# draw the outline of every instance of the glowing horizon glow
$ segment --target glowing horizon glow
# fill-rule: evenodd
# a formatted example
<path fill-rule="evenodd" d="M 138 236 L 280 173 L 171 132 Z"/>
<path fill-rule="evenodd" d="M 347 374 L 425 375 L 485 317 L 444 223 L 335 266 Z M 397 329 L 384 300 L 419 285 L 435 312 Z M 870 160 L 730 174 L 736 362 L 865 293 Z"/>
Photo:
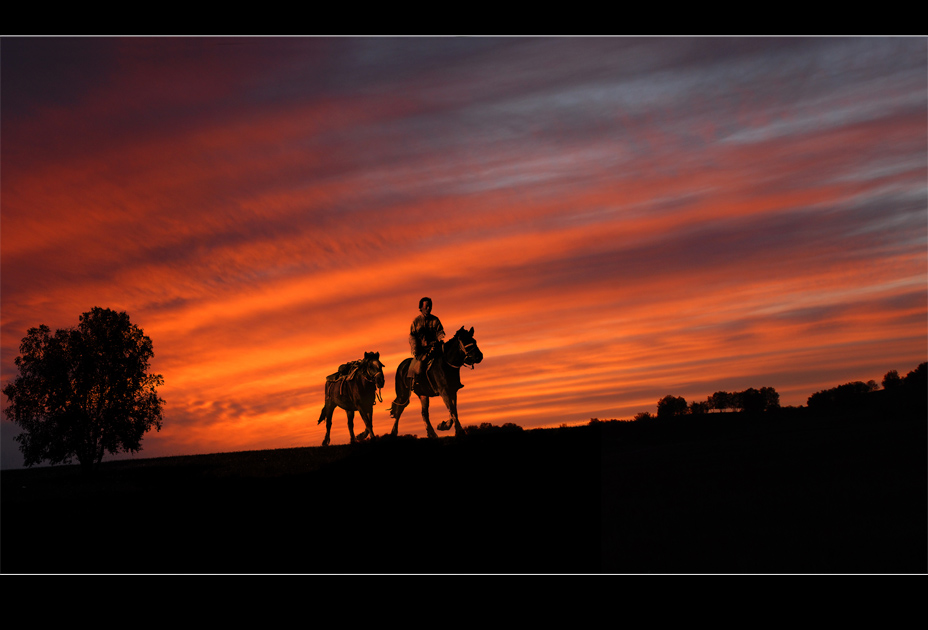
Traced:
<path fill-rule="evenodd" d="M 153 370 L 164 375 L 165 428 L 143 439 L 143 457 L 320 445 L 325 426 L 317 426 L 325 376 L 366 351 L 380 351 L 388 381 L 373 416 L 376 434 L 389 431 L 394 369 L 409 355 L 406 337 L 420 297 L 430 295 L 447 332 L 473 327 L 485 361 L 464 375 L 458 410 L 463 424 L 516 422 L 527 428 L 631 417 L 668 393 L 702 401 L 714 392 L 774 386 L 784 405 L 802 405 L 813 392 L 851 380 L 878 380 L 891 368 L 903 375 L 928 357 L 928 42 L 916 38 L 2 38 L 2 321 L 0 381 L 12 379 L 20 341 L 30 326 L 68 327 L 93 306 L 125 310 L 154 342 Z M 14 426 L 3 417 L 2 466 L 19 466 Z M 400 420 L 400 432 L 425 436 L 415 401 Z M 336 410 L 331 441 L 347 442 L 344 413 Z M 433 422 L 446 416 L 437 399 L 430 405 Z"/>

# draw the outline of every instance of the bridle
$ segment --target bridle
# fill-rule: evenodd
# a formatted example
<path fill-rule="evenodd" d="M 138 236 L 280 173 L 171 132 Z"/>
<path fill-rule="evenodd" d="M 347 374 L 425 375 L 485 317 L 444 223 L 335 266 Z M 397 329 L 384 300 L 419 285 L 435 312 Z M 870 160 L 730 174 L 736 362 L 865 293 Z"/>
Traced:
<path fill-rule="evenodd" d="M 455 365 L 450 362 L 448 362 L 449 367 L 456 369 L 466 366 L 473 370 L 474 368 L 474 361 L 467 362 L 470 353 L 468 349 L 477 344 L 472 338 L 469 344 L 464 344 L 463 340 L 460 337 L 456 336 L 455 337 L 459 344 L 464 357 L 461 365 Z"/>
<path fill-rule="evenodd" d="M 381 391 L 382 387 L 377 384 L 377 377 L 380 371 L 374 371 L 374 361 L 368 361 L 365 371 L 360 374 L 363 379 L 374 384 L 375 386 L 375 394 L 378 402 L 383 402 Z"/>

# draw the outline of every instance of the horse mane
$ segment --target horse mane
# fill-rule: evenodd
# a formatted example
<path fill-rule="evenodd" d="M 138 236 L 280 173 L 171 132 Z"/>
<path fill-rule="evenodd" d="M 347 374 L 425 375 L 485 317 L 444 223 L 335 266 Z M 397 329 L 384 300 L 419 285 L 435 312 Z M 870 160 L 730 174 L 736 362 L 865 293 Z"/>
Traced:
<path fill-rule="evenodd" d="M 450 339 L 458 339 L 463 336 L 470 336 L 470 332 L 466 330 L 464 326 L 461 326 L 454 334 Z"/>

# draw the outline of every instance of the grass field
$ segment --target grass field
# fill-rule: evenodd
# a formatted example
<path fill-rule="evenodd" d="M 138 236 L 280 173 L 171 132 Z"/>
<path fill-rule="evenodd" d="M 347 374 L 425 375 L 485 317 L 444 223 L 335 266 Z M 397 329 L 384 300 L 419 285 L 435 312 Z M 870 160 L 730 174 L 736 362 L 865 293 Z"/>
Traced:
<path fill-rule="evenodd" d="M 481 431 L 456 439 L 381 438 L 371 443 L 109 462 L 88 479 L 74 466 L 3 471 L 0 571 L 9 573 L 925 573 L 928 568 L 928 495 L 925 421 L 864 418 L 848 420 L 774 416 L 750 419 L 735 413 L 645 422 L 603 422 L 581 427 L 524 431 Z"/>

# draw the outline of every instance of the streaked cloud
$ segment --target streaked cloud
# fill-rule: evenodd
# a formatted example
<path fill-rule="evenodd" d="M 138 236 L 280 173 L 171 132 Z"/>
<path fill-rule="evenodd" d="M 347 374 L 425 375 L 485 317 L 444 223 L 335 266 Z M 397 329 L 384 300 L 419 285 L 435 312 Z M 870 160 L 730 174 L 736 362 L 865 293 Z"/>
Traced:
<path fill-rule="evenodd" d="M 408 353 L 406 334 L 420 296 L 430 295 L 447 330 L 473 326 L 487 360 L 466 376 L 459 409 L 464 423 L 516 421 L 526 427 L 632 416 L 668 393 L 701 400 L 716 390 L 774 386 L 785 404 L 801 404 L 816 390 L 846 381 L 881 377 L 888 370 L 908 371 L 927 357 L 928 203 L 928 46 L 923 38 L 2 38 L 2 381 L 11 379 L 19 341 L 31 325 L 70 326 L 92 305 L 123 309 L 155 341 L 154 369 L 164 375 L 165 428 L 144 440 L 145 455 L 316 445 L 325 431 L 316 427 L 325 375 L 368 350 L 380 351 L 389 375 Z M 403 417 L 400 431 L 423 434 L 413 407 Z M 387 406 L 375 408 L 375 432 L 389 429 Z M 10 422 L 3 422 L 4 466 L 10 461 Z"/>

